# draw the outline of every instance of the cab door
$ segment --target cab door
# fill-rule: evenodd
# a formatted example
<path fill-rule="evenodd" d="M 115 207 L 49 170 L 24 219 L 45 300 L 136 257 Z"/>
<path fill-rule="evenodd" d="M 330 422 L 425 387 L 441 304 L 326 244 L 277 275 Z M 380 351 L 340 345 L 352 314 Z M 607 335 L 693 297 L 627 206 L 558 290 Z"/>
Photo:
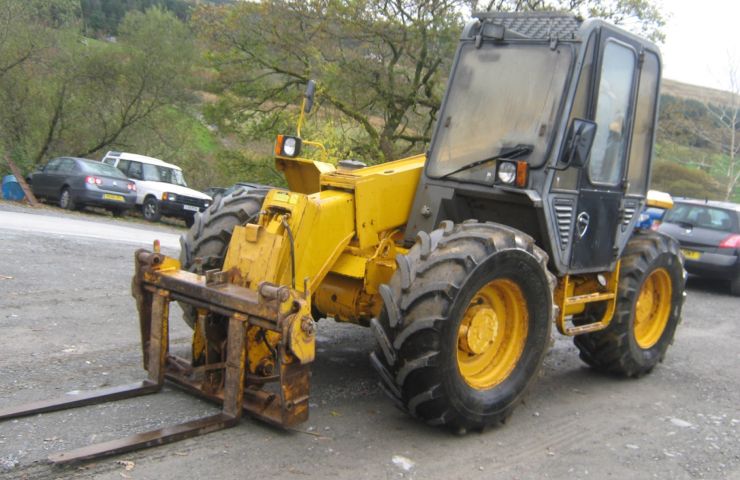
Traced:
<path fill-rule="evenodd" d="M 596 271 L 608 269 L 615 257 L 615 241 L 621 221 L 620 209 L 624 191 L 625 174 L 634 107 L 635 87 L 638 65 L 637 49 L 626 40 L 607 32 L 602 32 L 595 80 L 591 117 L 597 124 L 596 134 L 588 163 L 580 171 L 578 198 L 576 202 L 575 223 L 573 230 L 573 247 L 570 261 L 571 271 Z"/>

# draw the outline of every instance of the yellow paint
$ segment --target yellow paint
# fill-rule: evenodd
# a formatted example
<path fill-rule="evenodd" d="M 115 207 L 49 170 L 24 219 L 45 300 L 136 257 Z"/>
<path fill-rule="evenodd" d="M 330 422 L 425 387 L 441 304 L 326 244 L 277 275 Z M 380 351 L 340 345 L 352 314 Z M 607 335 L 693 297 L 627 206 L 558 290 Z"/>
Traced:
<path fill-rule="evenodd" d="M 334 171 L 321 176 L 321 190 L 332 188 L 354 191 L 355 201 L 355 215 L 357 219 L 357 228 L 358 248 L 364 249 L 378 244 L 383 233 L 405 225 L 409 217 L 419 179 L 425 160 L 425 155 L 417 156 L 351 171 Z"/>
<path fill-rule="evenodd" d="M 596 274 L 580 275 L 573 276 L 567 275 L 559 279 L 554 298 L 556 304 L 559 308 L 559 313 L 556 319 L 556 325 L 561 334 L 570 336 L 597 331 L 606 328 L 611 322 L 615 309 L 621 262 L 617 262 L 614 272 L 601 272 L 605 282 L 603 287 Z M 584 312 L 586 305 L 594 302 L 606 302 L 606 307 L 601 319 L 593 323 L 576 326 L 567 326 L 567 316 L 579 314 Z"/>
<path fill-rule="evenodd" d="M 329 273 L 325 278 L 314 295 L 314 301 L 318 310 L 339 321 L 343 321 L 364 324 L 371 318 L 379 315 L 382 302 L 378 294 L 370 295 L 364 288 L 363 279 L 352 278 L 333 273 Z"/>
<path fill-rule="evenodd" d="M 366 266 L 368 259 L 367 257 L 346 251 L 344 251 L 338 258 L 331 269 L 332 272 L 346 276 L 355 278 L 364 279 L 365 277 Z"/>
<path fill-rule="evenodd" d="M 458 331 L 457 353 L 456 357 L 459 372 L 466 383 L 477 390 L 485 390 L 494 387 L 507 379 L 516 366 L 524 350 L 528 333 L 528 310 L 522 291 L 516 283 L 506 279 L 497 279 L 487 284 L 476 293 L 463 315 Z"/>
<path fill-rule="evenodd" d="M 295 158 L 277 157 L 275 161 L 276 168 L 284 174 L 290 190 L 297 193 L 310 194 L 319 192 L 320 188 L 320 178 L 321 174 L 331 172 L 335 170 L 335 166 L 329 163 L 316 161 L 300 158 Z"/>
<path fill-rule="evenodd" d="M 672 295 L 672 284 L 670 276 L 664 267 L 653 271 L 644 281 L 635 307 L 634 322 L 634 331 L 635 339 L 640 348 L 648 349 L 654 346 L 660 339 L 668 322 L 672 305 L 671 299 Z"/>
<path fill-rule="evenodd" d="M 664 192 L 653 190 L 649 190 L 647 194 L 647 207 L 653 207 L 667 209 L 671 209 L 674 203 L 670 194 Z"/>
<path fill-rule="evenodd" d="M 299 361 L 302 365 L 313 362 L 315 358 L 315 325 L 310 315 L 310 308 L 309 311 L 304 310 L 300 311 L 291 317 L 288 329 L 288 345 L 291 352 Z"/>
<path fill-rule="evenodd" d="M 347 192 L 327 191 L 309 195 L 274 190 L 269 192 L 263 205 L 263 211 L 258 224 L 235 227 L 224 264 L 223 270 L 235 268 L 239 271 L 244 286 L 256 290 L 261 282 L 265 281 L 280 285 L 291 286 L 293 277 L 289 237 L 284 223 L 288 224 L 294 239 L 295 269 L 295 290 L 304 291 L 304 280 L 308 281 L 309 293 L 315 289 L 343 251 L 354 235 L 354 211 L 353 196 Z"/>

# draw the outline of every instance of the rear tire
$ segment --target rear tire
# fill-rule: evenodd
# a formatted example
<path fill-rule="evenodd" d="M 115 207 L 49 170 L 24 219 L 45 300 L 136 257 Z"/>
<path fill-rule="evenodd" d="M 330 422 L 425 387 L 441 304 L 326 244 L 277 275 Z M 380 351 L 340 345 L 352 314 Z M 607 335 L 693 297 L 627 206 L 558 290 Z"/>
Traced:
<path fill-rule="evenodd" d="M 406 255 L 397 256 L 398 268 L 389 284 L 379 288 L 384 301 L 380 317 L 371 321 L 371 328 L 378 342 L 378 349 L 371 354 L 371 362 L 380 375 L 383 388 L 399 408 L 431 425 L 442 426 L 461 432 L 504 422 L 521 399 L 538 372 L 550 339 L 554 277 L 546 271 L 547 255 L 524 233 L 500 225 L 471 221 L 455 226 L 450 222 L 443 222 L 442 228 L 429 234 L 421 231 L 414 246 Z"/>
<path fill-rule="evenodd" d="M 180 261 L 183 269 L 193 272 L 197 267 L 194 259 L 202 258 L 202 271 L 222 268 L 227 249 L 235 226 L 247 224 L 256 220 L 262 207 L 267 190 L 248 190 L 241 188 L 226 196 L 220 198 L 201 214 L 196 216 L 193 224 L 188 233 L 180 238 L 181 248 Z M 192 329 L 195 325 L 196 315 L 195 310 L 192 306 L 180 303 L 184 313 L 183 319 Z"/>
<path fill-rule="evenodd" d="M 575 337 L 574 342 L 580 353 L 581 359 L 590 366 L 601 371 L 631 377 L 639 377 L 648 373 L 664 359 L 667 348 L 672 343 L 676 328 L 680 320 L 685 280 L 682 258 L 676 240 L 656 232 L 638 232 L 629 240 L 622 258 L 616 308 L 609 327 L 601 331 Z M 594 322 L 596 318 L 574 319 L 574 322 Z"/>
<path fill-rule="evenodd" d="M 63 209 L 72 211 L 78 209 L 75 199 L 74 199 L 70 190 L 68 187 L 64 187 L 61 192 L 59 202 L 59 206 Z"/>

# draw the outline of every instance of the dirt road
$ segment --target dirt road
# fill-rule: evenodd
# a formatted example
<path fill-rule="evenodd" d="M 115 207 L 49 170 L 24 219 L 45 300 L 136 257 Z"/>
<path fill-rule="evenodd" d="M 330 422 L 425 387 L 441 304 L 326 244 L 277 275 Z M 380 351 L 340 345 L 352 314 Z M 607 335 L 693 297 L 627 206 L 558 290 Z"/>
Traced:
<path fill-rule="evenodd" d="M 665 362 L 642 380 L 625 380 L 594 373 L 581 363 L 570 339 L 556 336 L 539 380 L 505 427 L 459 437 L 420 424 L 394 408 L 381 392 L 367 358 L 374 344 L 369 330 L 324 320 L 319 323 L 318 361 L 314 364 L 310 420 L 300 428 L 305 432 L 281 431 L 248 419 L 231 430 L 77 467 L 55 468 L 43 462 L 48 454 L 200 417 L 218 409 L 170 388 L 156 395 L 0 423 L 0 478 L 182 479 L 187 478 L 425 478 L 464 479 L 591 478 L 740 479 L 740 299 L 730 296 L 725 285 L 691 280 L 683 320 Z M 24 210 L 0 206 L 0 408 L 96 387 L 129 383 L 143 378 L 135 307 L 129 291 L 135 245 L 123 242 L 70 234 L 3 228 L 2 212 Z M 175 317 L 172 334 L 176 350 L 189 349 L 189 330 Z M 177 235 L 181 231 L 126 224 L 146 235 Z M 173 244 L 166 244 L 165 253 L 178 254 Z"/>

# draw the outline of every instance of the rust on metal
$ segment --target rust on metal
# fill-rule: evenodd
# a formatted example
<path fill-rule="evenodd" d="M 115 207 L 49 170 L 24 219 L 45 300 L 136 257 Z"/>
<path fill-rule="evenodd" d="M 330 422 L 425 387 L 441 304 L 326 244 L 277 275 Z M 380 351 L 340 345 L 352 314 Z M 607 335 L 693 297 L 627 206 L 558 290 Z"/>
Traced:
<path fill-rule="evenodd" d="M 73 408 L 105 402 L 129 398 L 154 393 L 160 390 L 161 386 L 147 380 L 137 383 L 84 392 L 55 399 L 30 403 L 16 407 L 0 409 L 0 420 L 4 420 Z"/>
<path fill-rule="evenodd" d="M 132 294 L 137 302 L 145 370 L 149 373 L 147 380 L 137 384 L 110 388 L 0 411 L 0 420 L 116 400 L 160 391 L 165 380 L 189 392 L 222 405 L 222 413 L 213 416 L 52 455 L 48 458 L 55 464 L 79 462 L 176 441 L 236 425 L 243 413 L 285 429 L 307 420 L 310 377 L 308 350 L 297 349 L 296 339 L 312 341 L 315 331 L 308 304 L 302 294 L 283 286 L 264 283 L 255 291 L 233 283 L 234 276 L 226 272 L 210 272 L 200 275 L 180 270 L 178 261 L 155 251 L 138 250 L 135 255 L 135 273 L 132 282 Z M 169 305 L 173 300 L 195 306 L 197 314 L 193 345 L 200 349 L 191 361 L 169 354 Z"/>
<path fill-rule="evenodd" d="M 50 455 L 49 461 L 58 465 L 75 463 L 123 453 L 139 449 L 171 443 L 196 436 L 231 427 L 237 423 L 238 419 L 221 413 L 215 415 L 173 426 L 166 427 L 148 432 L 137 434 L 127 437 Z"/>

